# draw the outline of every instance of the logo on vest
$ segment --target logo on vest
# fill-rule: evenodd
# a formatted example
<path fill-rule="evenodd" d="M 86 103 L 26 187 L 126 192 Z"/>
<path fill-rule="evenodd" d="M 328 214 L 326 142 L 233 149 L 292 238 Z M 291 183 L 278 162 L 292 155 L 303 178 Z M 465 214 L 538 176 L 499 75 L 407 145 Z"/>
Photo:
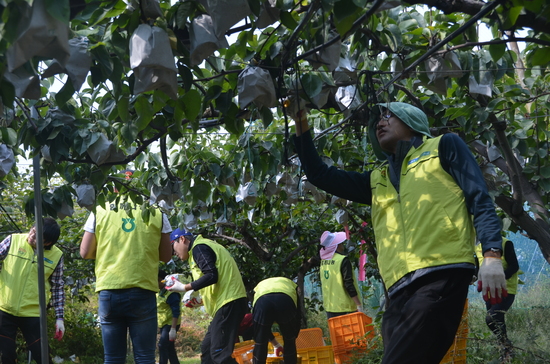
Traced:
<path fill-rule="evenodd" d="M 325 270 L 324 273 L 324 277 L 325 279 L 329 279 L 329 277 L 330 275 L 328 270 Z"/>
<path fill-rule="evenodd" d="M 136 229 L 135 219 L 131 218 L 122 218 L 122 230 L 126 232 L 131 232 Z"/>
<path fill-rule="evenodd" d="M 47 258 L 44 258 L 44 261 L 50 264 L 53 264 L 53 261 Z"/>

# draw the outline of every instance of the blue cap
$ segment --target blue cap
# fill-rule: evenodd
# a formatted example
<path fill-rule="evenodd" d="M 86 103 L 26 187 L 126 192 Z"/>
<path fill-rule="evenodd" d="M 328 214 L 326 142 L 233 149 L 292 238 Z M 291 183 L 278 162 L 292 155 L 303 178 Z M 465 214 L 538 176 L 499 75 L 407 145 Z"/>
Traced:
<path fill-rule="evenodd" d="M 182 236 L 191 236 L 192 238 L 193 234 L 192 233 L 184 229 L 183 229 L 178 228 L 173 231 L 172 232 L 170 236 L 171 241 L 173 241 L 177 239 Z"/>

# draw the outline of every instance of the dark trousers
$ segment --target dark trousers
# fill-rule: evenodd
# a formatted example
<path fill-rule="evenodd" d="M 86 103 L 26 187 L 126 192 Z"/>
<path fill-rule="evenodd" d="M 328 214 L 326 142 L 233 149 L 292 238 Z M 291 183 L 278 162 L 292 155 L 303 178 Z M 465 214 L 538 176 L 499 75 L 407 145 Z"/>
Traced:
<path fill-rule="evenodd" d="M 383 316 L 382 327 L 382 336 L 384 344 L 384 356 L 382 364 L 439 364 L 453 341 L 460 323 L 469 286 L 473 272 L 467 269 L 446 269 L 430 273 L 416 280 L 393 295 Z"/>
<path fill-rule="evenodd" d="M 507 335 L 507 331 L 505 321 L 505 314 L 514 302 L 515 298 L 515 294 L 508 294 L 508 296 L 504 298 L 501 303 L 493 305 L 490 304 L 490 302 L 486 302 L 487 313 L 486 316 L 486 324 L 497 337 L 502 345 L 509 345 L 509 341 Z"/>
<path fill-rule="evenodd" d="M 160 328 L 160 336 L 158 344 L 159 356 L 159 364 L 166 364 L 170 361 L 170 364 L 180 364 L 175 347 L 175 342 L 169 340 L 169 333 L 171 329 L 171 325 L 165 325 Z M 179 329 L 179 324 L 176 328 L 177 332 Z"/>
<path fill-rule="evenodd" d="M 247 310 L 247 299 L 243 297 L 226 304 L 219 309 L 210 323 L 206 334 L 201 345 L 201 364 L 218 364 L 237 363 L 232 356 L 235 342 L 238 332 L 239 326 Z"/>
<path fill-rule="evenodd" d="M 274 322 L 277 322 L 283 337 L 284 344 L 283 346 L 284 364 L 296 364 L 297 360 L 296 338 L 298 337 L 301 325 L 299 311 L 291 297 L 282 293 L 271 293 L 260 297 L 256 302 L 253 309 L 254 331 L 254 339 L 255 343 L 253 353 L 253 364 L 266 364 L 268 344 L 269 340 L 272 336 L 271 328 Z"/>
<path fill-rule="evenodd" d="M 17 329 L 20 329 L 27 344 L 27 348 L 31 352 L 32 358 L 38 364 L 42 364 L 41 350 L 40 327 L 40 317 L 22 317 L 14 316 L 0 310 L 0 362 L 3 364 L 13 364 L 17 363 L 16 344 L 16 337 Z M 50 364 L 52 363 L 51 359 L 48 354 L 48 360 Z"/>

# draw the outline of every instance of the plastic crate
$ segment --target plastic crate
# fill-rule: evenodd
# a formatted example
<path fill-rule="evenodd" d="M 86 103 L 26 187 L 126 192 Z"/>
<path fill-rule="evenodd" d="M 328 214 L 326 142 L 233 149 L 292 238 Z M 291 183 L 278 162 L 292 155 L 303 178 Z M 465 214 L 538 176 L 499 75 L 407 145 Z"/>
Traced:
<path fill-rule="evenodd" d="M 329 344 L 328 346 L 324 346 L 308 348 L 298 349 L 297 352 L 298 356 L 301 357 L 301 364 L 334 364 L 334 354 L 332 348 Z"/>
<path fill-rule="evenodd" d="M 368 343 L 375 336 L 374 329 L 371 318 L 362 312 L 357 312 L 349 314 L 331 318 L 328 321 L 331 340 L 333 349 L 335 354 L 355 350 L 367 351 Z"/>
<path fill-rule="evenodd" d="M 240 343 L 236 344 L 232 355 L 239 364 L 252 364 L 253 357 L 254 341 L 250 340 Z"/>
<path fill-rule="evenodd" d="M 299 349 L 310 348 L 314 348 L 318 347 L 325 346 L 325 343 L 323 337 L 323 333 L 321 328 L 311 328 L 307 329 L 301 329 L 298 336 L 296 340 L 296 348 Z"/>
<path fill-rule="evenodd" d="M 468 323 L 468 300 L 466 300 L 461 321 L 453 342 L 440 364 L 466 364 L 467 348 L 467 342 L 469 330 Z"/>

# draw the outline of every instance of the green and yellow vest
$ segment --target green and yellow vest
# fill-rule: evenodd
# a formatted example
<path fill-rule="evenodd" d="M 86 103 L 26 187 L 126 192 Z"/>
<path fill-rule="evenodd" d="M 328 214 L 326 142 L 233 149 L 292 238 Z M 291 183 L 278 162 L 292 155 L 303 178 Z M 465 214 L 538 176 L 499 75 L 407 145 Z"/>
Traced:
<path fill-rule="evenodd" d="M 335 253 L 332 259 L 326 260 L 322 259 L 320 263 L 320 276 L 323 298 L 323 305 L 326 311 L 335 313 L 348 312 L 353 312 L 357 310 L 356 304 L 351 298 L 345 288 L 343 278 L 341 271 L 342 262 L 346 256 L 338 253 Z M 354 273 L 353 277 L 355 289 L 359 293 L 356 275 Z"/>
<path fill-rule="evenodd" d="M 40 317 L 40 311 L 38 289 L 38 267 L 37 258 L 33 249 L 27 242 L 27 234 L 13 234 L 11 237 L 11 245 L 8 254 L 4 260 L 2 268 L 0 271 L 0 309 L 9 314 L 20 317 Z M 49 302 L 51 295 L 51 290 L 50 277 L 59 263 L 62 256 L 62 251 L 54 245 L 48 250 L 44 250 L 44 270 L 46 302 Z"/>
<path fill-rule="evenodd" d="M 256 302 L 261 296 L 272 293 L 283 293 L 291 297 L 294 303 L 297 308 L 297 295 L 296 290 L 297 284 L 291 280 L 287 278 L 283 277 L 274 277 L 265 279 L 258 283 L 254 289 L 255 295 L 254 293 L 253 307 Z"/>
<path fill-rule="evenodd" d="M 441 166 L 438 151 L 439 142 L 441 137 L 425 139 L 419 149 L 411 148 L 401 166 L 400 191 L 396 191 L 390 180 L 388 164 L 372 172 L 371 177 L 372 201 L 372 220 L 378 253 L 378 263 L 381 275 L 388 289 L 402 277 L 418 269 L 458 263 L 474 263 L 474 251 L 475 233 L 471 216 L 468 212 L 462 190 L 448 173 Z"/>
<path fill-rule="evenodd" d="M 159 259 L 159 249 L 162 227 L 162 213 L 157 210 L 151 215 L 146 225 L 141 216 L 141 207 L 131 204 L 131 216 L 124 210 L 122 202 L 117 212 L 112 205 L 107 209 L 98 206 L 95 213 L 96 221 L 95 233 L 97 245 L 95 271 L 96 279 L 96 291 L 116 289 L 124 289 L 137 287 L 155 292 L 159 291 L 157 279 Z"/>
<path fill-rule="evenodd" d="M 218 271 L 218 281 L 217 283 L 201 289 L 200 291 L 207 313 L 214 316 L 221 307 L 230 302 L 246 296 L 246 290 L 240 272 L 236 263 L 228 251 L 222 246 L 199 235 L 195 240 L 189 254 L 189 263 L 191 272 L 194 280 L 197 280 L 204 275 L 193 259 L 193 250 L 197 245 L 204 244 L 210 247 L 216 255 L 216 267 Z"/>
<path fill-rule="evenodd" d="M 519 277 L 519 270 L 506 281 L 507 290 L 508 294 L 517 294 L 517 290 Z M 503 238 L 502 247 L 503 252 L 501 260 L 502 260 L 503 270 L 506 270 L 508 266 L 504 253 L 507 240 Z M 483 245 L 479 244 L 476 247 L 476 254 L 478 258 L 480 267 L 483 261 L 482 246 Z"/>
<path fill-rule="evenodd" d="M 157 293 L 157 307 L 158 323 L 159 329 L 167 325 L 172 326 L 172 310 L 169 304 L 166 302 L 169 296 L 173 294 L 179 294 L 176 292 L 171 292 L 167 291 L 163 296 Z M 178 326 L 181 322 L 181 315 L 180 315 L 177 322 Z M 180 301 L 180 310 L 181 308 L 181 299 Z"/>

